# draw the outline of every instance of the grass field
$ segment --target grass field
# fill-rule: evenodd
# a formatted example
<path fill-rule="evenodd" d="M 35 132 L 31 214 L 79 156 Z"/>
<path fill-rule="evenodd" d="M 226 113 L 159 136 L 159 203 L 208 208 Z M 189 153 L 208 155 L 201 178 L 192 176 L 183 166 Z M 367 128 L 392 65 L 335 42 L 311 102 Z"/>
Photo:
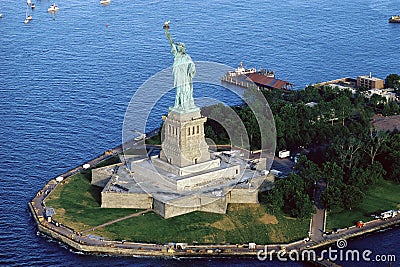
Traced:
<path fill-rule="evenodd" d="M 77 231 L 81 231 L 86 229 L 109 221 L 118 218 L 137 212 L 139 210 L 131 209 L 101 209 L 99 205 L 101 188 L 96 187 L 91 185 L 88 178 L 90 174 L 88 172 L 86 175 L 78 174 L 70 178 L 65 180 L 65 183 L 54 190 L 46 201 L 46 206 L 50 206 L 55 209 L 56 213 L 53 217 L 55 220 L 72 228 Z"/>
<path fill-rule="evenodd" d="M 358 208 L 353 209 L 350 211 L 344 211 L 337 213 L 328 213 L 327 218 L 327 224 L 326 228 L 328 231 L 337 228 L 343 228 L 354 225 L 358 221 L 360 220 L 365 222 L 374 219 L 369 215 L 392 209 L 400 209 L 400 184 L 385 180 L 382 180 L 372 187 L 367 193 L 364 200 Z"/>
<path fill-rule="evenodd" d="M 209 243 L 240 243 L 255 242 L 259 244 L 270 243 L 284 243 L 304 238 L 307 234 L 309 224 L 309 220 L 301 220 L 285 217 L 280 213 L 272 215 L 267 214 L 263 206 L 256 204 L 245 205 L 243 204 L 229 204 L 227 215 L 199 212 L 195 212 L 171 218 L 166 220 L 153 213 L 149 213 L 142 216 L 129 219 L 106 227 L 104 234 L 109 238 L 119 240 L 123 239 L 144 242 L 164 243 L 168 242 Z"/>
<path fill-rule="evenodd" d="M 279 212 L 268 214 L 264 205 L 260 204 L 229 204 L 227 214 L 217 214 L 201 212 L 195 212 L 167 219 L 163 218 L 152 212 L 122 221 L 97 230 L 90 233 L 115 240 L 129 240 L 139 242 L 164 243 L 169 242 L 208 243 L 238 243 L 255 242 L 259 244 L 270 243 L 284 243 L 301 239 L 307 236 L 309 224 L 309 219 L 302 220 L 286 217 L 283 213 Z M 72 228 L 78 232 L 139 211 L 132 209 L 104 209 L 99 207 L 101 188 L 94 187 L 89 183 L 89 173 L 85 175 L 79 174 L 66 180 L 65 184 L 57 187 L 46 201 L 46 205 L 54 208 L 56 212 L 54 219 Z"/>

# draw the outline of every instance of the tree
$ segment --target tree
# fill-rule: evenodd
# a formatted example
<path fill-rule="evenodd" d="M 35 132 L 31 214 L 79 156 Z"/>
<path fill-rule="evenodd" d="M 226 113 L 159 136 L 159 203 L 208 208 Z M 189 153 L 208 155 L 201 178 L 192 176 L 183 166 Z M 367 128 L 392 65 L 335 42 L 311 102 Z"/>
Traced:
<path fill-rule="evenodd" d="M 383 106 L 387 101 L 388 100 L 384 97 L 380 95 L 376 94 L 372 94 L 370 98 L 369 99 L 369 105 L 374 108 L 376 112 L 379 112 L 383 107 Z"/>
<path fill-rule="evenodd" d="M 267 193 L 265 200 L 273 205 L 276 205 L 276 207 L 281 207 L 284 212 L 289 215 L 295 217 L 299 217 L 303 218 L 308 217 L 314 212 L 314 207 L 312 202 L 308 193 L 310 189 L 309 183 L 302 178 L 303 177 L 296 174 L 292 173 L 285 179 L 279 180 L 276 184 L 276 188 L 272 191 Z"/>
<path fill-rule="evenodd" d="M 263 196 L 263 201 L 261 202 L 265 202 L 268 208 L 273 212 L 278 211 L 276 210 L 281 210 L 284 204 L 283 197 L 283 196 L 280 186 L 279 188 L 279 183 L 276 183 L 275 188 L 271 190 L 270 190 L 265 194 Z"/>
<path fill-rule="evenodd" d="M 313 102 L 318 102 L 323 99 L 322 98 L 318 88 L 314 86 L 310 85 L 309 85 L 303 90 L 297 90 L 296 92 L 297 94 L 297 98 L 301 101 L 306 102 L 304 103 Z"/>
<path fill-rule="evenodd" d="M 371 163 L 373 166 L 375 158 L 380 151 L 380 150 L 382 146 L 388 138 L 388 134 L 384 132 L 371 128 L 368 135 L 365 138 L 365 142 L 364 151 L 367 153 L 371 160 Z"/>
<path fill-rule="evenodd" d="M 305 179 L 310 179 L 314 182 L 318 181 L 321 177 L 321 172 L 317 164 L 307 159 L 307 157 L 303 155 L 301 155 L 298 159 L 298 161 L 296 165 L 296 169 L 299 171 L 299 175 Z"/>
<path fill-rule="evenodd" d="M 300 144 L 301 144 L 300 140 L 299 129 L 299 115 L 297 111 L 296 107 L 289 103 L 286 103 L 281 109 L 279 113 L 279 117 L 283 120 L 285 126 L 285 130 L 284 134 L 286 143 L 288 146 L 288 148 L 295 148 Z"/>
<path fill-rule="evenodd" d="M 355 95 L 354 95 L 352 100 L 354 104 L 355 109 L 359 110 L 359 111 L 363 110 L 366 104 L 366 98 L 363 93 L 359 92 L 361 91 L 356 91 Z"/>
<path fill-rule="evenodd" d="M 359 162 L 361 157 L 362 146 L 362 142 L 357 137 L 351 136 L 345 139 L 341 138 L 335 138 L 332 144 L 331 149 L 335 155 L 338 160 L 338 163 L 349 172 L 351 172 L 353 166 Z"/>
<path fill-rule="evenodd" d="M 344 175 L 344 170 L 335 162 L 327 161 L 329 162 L 324 163 L 322 170 L 322 177 L 326 178 L 328 182 L 328 187 L 331 185 L 335 186 L 340 187 L 343 185 Z"/>
<path fill-rule="evenodd" d="M 342 193 L 340 188 L 336 186 L 332 185 L 328 185 L 328 186 L 322 194 L 321 199 L 325 207 L 329 210 L 342 210 L 343 208 Z"/>
<path fill-rule="evenodd" d="M 327 186 L 325 190 L 321 196 L 322 201 L 327 209 L 332 210 L 339 210 L 343 209 L 343 199 L 342 190 L 345 186 L 344 181 L 344 172 L 342 168 L 334 162 L 329 162 L 329 161 L 323 164 L 322 171 L 322 176 L 327 179 Z"/>
<path fill-rule="evenodd" d="M 346 119 L 350 117 L 352 111 L 350 97 L 346 95 L 343 95 L 339 97 L 332 101 L 333 103 L 334 110 L 337 117 L 341 119 L 342 125 L 343 127 Z"/>
<path fill-rule="evenodd" d="M 385 81 L 387 89 L 388 88 L 393 88 L 397 90 L 400 89 L 400 76 L 397 74 L 390 74 L 386 77 Z"/>
<path fill-rule="evenodd" d="M 343 199 L 342 197 L 343 203 L 343 207 L 350 210 L 355 207 L 356 207 L 361 203 L 364 198 L 364 194 L 362 190 L 359 187 L 351 185 L 346 185 L 344 188 L 343 192 L 342 190 Z"/>
<path fill-rule="evenodd" d="M 389 102 L 385 104 L 382 111 L 382 115 L 385 116 L 397 115 L 399 112 L 399 105 L 395 102 Z"/>
<path fill-rule="evenodd" d="M 218 138 L 213 129 L 210 125 L 205 125 L 205 129 L 204 130 L 206 138 L 210 138 L 212 140 L 216 143 L 217 142 L 217 138 Z"/>
<path fill-rule="evenodd" d="M 280 114 L 276 114 L 274 117 L 277 136 L 278 140 L 280 138 L 284 138 L 284 134 L 286 130 L 284 121 L 282 119 L 279 115 Z"/>
<path fill-rule="evenodd" d="M 400 151 L 393 151 L 390 153 L 390 157 L 389 159 L 391 162 L 387 177 L 391 180 L 395 181 L 400 183 L 400 163 L 399 165 L 400 159 Z"/>
<path fill-rule="evenodd" d="M 386 103 L 383 108 L 382 113 L 383 116 L 389 116 L 391 113 L 391 109 L 389 103 Z"/>
<path fill-rule="evenodd" d="M 285 150 L 287 147 L 287 145 L 285 139 L 281 137 L 282 138 L 277 138 L 278 142 L 277 143 L 277 151 Z"/>
<path fill-rule="evenodd" d="M 315 212 L 315 208 L 308 195 L 298 193 L 292 196 L 292 204 L 294 208 L 290 210 L 289 214 L 294 217 L 303 218 L 309 218 Z"/>
<path fill-rule="evenodd" d="M 400 133 L 392 133 L 392 134 L 388 139 L 385 145 L 387 145 L 385 147 L 386 153 L 381 156 L 380 158 L 380 162 L 382 163 L 384 167 L 387 172 L 386 178 L 397 182 L 400 182 L 400 163 L 399 165 L 400 159 Z"/>

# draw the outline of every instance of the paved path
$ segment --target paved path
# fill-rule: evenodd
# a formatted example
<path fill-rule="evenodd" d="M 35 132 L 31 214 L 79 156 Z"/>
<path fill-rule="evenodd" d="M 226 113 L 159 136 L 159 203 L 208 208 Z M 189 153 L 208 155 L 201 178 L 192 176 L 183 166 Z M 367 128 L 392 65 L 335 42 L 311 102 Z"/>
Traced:
<path fill-rule="evenodd" d="M 311 225 L 311 231 L 310 236 L 313 241 L 317 241 L 318 242 L 323 240 L 324 238 L 323 234 L 325 230 L 325 209 L 321 201 L 321 195 L 324 190 L 325 190 L 326 186 L 326 182 L 322 181 L 318 181 L 316 185 L 316 189 L 314 197 L 315 207 L 317 212 L 313 215 Z"/>
<path fill-rule="evenodd" d="M 153 210 L 151 209 L 146 209 L 146 210 L 131 214 L 124 217 L 119 218 L 105 223 L 82 231 L 81 234 L 91 231 L 93 231 L 99 228 L 101 228 L 112 224 L 120 221 L 135 217 L 137 217 L 148 212 L 150 212 Z"/>

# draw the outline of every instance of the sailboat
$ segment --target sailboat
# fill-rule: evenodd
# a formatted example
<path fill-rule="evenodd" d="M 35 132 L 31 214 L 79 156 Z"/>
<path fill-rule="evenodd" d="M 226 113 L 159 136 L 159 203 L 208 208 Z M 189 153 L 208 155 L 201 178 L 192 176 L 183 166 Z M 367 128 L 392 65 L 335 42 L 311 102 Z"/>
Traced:
<path fill-rule="evenodd" d="M 30 22 L 31 19 L 32 21 L 32 17 L 33 16 L 29 15 L 29 10 L 31 6 L 31 0 L 27 0 L 27 4 L 26 15 L 26 19 L 24 21 L 25 25 L 26 24 Z"/>

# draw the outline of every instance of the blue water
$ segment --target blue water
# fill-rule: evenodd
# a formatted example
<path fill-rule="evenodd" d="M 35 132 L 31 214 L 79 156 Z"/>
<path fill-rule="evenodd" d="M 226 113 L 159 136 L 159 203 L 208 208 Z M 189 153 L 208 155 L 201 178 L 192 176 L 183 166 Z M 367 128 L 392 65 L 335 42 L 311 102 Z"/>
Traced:
<path fill-rule="evenodd" d="M 36 8 L 32 13 L 33 19 L 28 25 L 24 25 L 25 3 L 21 1 L 0 1 L 0 13 L 4 14 L 0 22 L 0 204 L 0 265 L 30 266 L 43 265 L 62 266 L 85 265 L 89 266 L 128 265 L 152 266 L 157 265 L 226 265 L 241 266 L 266 265 L 255 260 L 189 260 L 183 261 L 159 259 L 98 257 L 74 254 L 57 243 L 36 235 L 36 229 L 27 211 L 27 203 L 48 180 L 120 143 L 124 113 L 135 90 L 148 78 L 172 64 L 172 55 L 162 29 L 165 20 L 171 19 L 171 32 L 176 41 L 184 41 L 194 61 L 213 61 L 235 67 L 242 61 L 249 67 L 274 69 L 278 78 L 290 81 L 299 89 L 310 83 L 342 77 L 369 74 L 383 78 L 392 73 L 400 73 L 399 62 L 400 25 L 387 23 L 388 16 L 400 13 L 400 1 L 326 1 L 310 0 L 274 1 L 192 1 L 143 1 L 113 0 L 109 6 L 101 6 L 97 0 L 80 1 L 74 0 L 58 2 L 60 10 L 55 16 L 46 12 L 52 2 L 45 0 L 35 0 Z M 378 250 L 385 246 L 384 253 L 397 253 L 400 230 L 394 230 L 395 234 L 383 233 L 378 238 L 373 236 L 354 242 L 359 247 L 370 244 Z M 174 101 L 170 96 L 163 105 L 168 106 Z M 229 100 L 229 94 L 221 93 L 220 97 Z M 160 125 L 156 118 L 152 118 L 155 127 Z M 299 262 L 292 266 L 302 266 Z M 204 88 L 201 93 L 208 94 Z"/>

